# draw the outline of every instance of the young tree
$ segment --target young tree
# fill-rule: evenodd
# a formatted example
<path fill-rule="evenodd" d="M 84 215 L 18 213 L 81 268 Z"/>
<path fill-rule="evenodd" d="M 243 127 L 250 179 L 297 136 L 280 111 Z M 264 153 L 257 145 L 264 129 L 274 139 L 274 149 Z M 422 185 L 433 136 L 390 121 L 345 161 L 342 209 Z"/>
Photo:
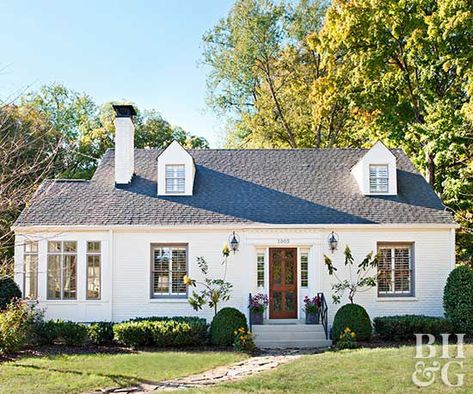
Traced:
<path fill-rule="evenodd" d="M 357 269 L 356 274 L 352 272 L 355 266 L 355 262 L 348 245 L 347 245 L 344 252 L 345 258 L 345 266 L 348 267 L 349 273 L 349 279 L 340 279 L 336 273 L 337 269 L 333 264 L 332 260 L 328 256 L 324 255 L 324 259 L 329 275 L 334 276 L 338 282 L 331 286 L 334 293 L 332 296 L 334 303 L 340 303 L 341 299 L 345 291 L 348 291 L 348 299 L 353 305 L 355 295 L 359 292 L 367 291 L 371 288 L 376 286 L 377 275 L 367 275 L 377 266 L 378 260 L 378 256 L 370 252 L 361 263 L 357 265 Z"/>

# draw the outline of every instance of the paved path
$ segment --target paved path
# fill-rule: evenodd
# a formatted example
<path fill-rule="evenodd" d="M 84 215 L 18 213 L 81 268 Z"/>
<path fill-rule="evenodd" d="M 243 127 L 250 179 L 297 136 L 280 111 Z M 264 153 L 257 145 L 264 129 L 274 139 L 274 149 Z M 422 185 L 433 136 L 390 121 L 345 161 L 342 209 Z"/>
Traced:
<path fill-rule="evenodd" d="M 206 387 L 220 383 L 232 381 L 247 377 L 261 372 L 275 368 L 280 365 L 294 360 L 300 357 L 304 354 L 311 354 L 321 352 L 313 349 L 312 351 L 299 351 L 295 350 L 291 351 L 268 351 L 268 353 L 232 364 L 215 368 L 202 373 L 176 379 L 150 384 L 144 383 L 134 387 L 122 388 L 112 388 L 100 390 L 94 393 L 132 393 L 136 394 L 141 393 L 148 393 L 154 391 L 183 389 L 201 387 Z"/>

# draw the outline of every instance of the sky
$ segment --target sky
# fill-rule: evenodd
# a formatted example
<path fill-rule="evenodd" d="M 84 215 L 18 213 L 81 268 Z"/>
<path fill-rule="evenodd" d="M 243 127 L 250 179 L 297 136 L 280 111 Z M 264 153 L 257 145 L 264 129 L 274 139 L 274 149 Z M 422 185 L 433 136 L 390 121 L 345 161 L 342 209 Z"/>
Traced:
<path fill-rule="evenodd" d="M 87 93 L 99 104 L 113 100 L 128 100 L 133 102 L 141 109 L 158 109 L 166 120 L 192 133 L 206 138 L 212 147 L 221 147 L 224 141 L 224 123 L 206 105 L 206 77 L 209 70 L 201 64 L 202 44 L 202 35 L 228 13 L 234 0 L 102 0 L 98 1 L 74 0 L 52 1 L 0 0 L 0 34 L 2 45 L 0 60 L 0 99 L 13 98 L 26 91 L 38 89 L 41 85 L 57 82 L 77 91 Z"/>

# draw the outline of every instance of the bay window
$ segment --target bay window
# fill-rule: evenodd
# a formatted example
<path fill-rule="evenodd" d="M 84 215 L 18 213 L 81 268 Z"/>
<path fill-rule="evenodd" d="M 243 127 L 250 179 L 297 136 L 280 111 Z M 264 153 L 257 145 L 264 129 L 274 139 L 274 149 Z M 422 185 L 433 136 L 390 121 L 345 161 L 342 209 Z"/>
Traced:
<path fill-rule="evenodd" d="M 67 300 L 69 299 L 74 300 L 77 298 L 77 241 L 48 241 L 48 248 L 47 271 L 47 300 Z"/>

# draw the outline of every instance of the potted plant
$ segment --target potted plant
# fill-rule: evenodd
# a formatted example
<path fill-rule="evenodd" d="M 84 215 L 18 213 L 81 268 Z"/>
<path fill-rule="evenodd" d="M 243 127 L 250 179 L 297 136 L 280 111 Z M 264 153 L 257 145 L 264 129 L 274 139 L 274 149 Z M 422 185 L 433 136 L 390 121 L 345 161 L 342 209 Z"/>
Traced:
<path fill-rule="evenodd" d="M 310 298 L 307 295 L 304 299 L 304 301 L 305 307 L 304 307 L 306 318 L 306 324 L 319 324 L 319 320 L 320 316 L 319 310 L 321 303 L 320 298 L 317 296 Z"/>
<path fill-rule="evenodd" d="M 268 296 L 264 294 L 259 293 L 251 297 L 249 306 L 251 317 L 251 321 L 253 325 L 259 325 L 263 324 L 263 315 L 269 303 Z"/>

